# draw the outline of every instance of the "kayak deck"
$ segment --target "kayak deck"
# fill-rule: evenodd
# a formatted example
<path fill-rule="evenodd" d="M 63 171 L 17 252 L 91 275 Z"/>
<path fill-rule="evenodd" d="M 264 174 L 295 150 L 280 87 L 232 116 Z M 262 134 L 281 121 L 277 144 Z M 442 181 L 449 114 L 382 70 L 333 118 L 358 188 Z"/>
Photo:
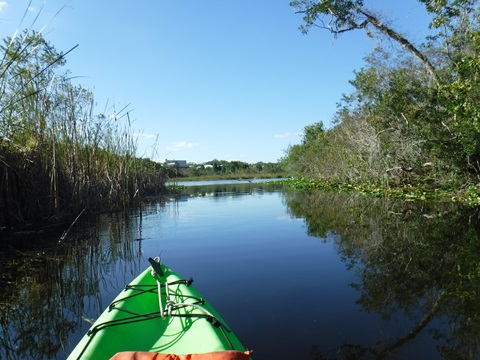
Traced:
<path fill-rule="evenodd" d="M 149 267 L 125 288 L 95 322 L 67 359 L 108 359 L 118 352 L 123 351 L 144 351 L 174 354 L 182 354 L 203 353 L 228 350 L 246 351 L 244 347 L 215 310 L 191 285 L 192 280 L 185 280 L 165 265 L 159 264 L 156 272 Z M 160 285 L 161 293 L 160 299 L 157 293 Z M 161 280 L 161 286 L 157 281 Z"/>

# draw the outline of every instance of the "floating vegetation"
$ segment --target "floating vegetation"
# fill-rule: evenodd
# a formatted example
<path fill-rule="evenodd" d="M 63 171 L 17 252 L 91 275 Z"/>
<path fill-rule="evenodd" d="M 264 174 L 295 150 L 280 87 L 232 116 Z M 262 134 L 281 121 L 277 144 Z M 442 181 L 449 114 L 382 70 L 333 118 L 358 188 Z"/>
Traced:
<path fill-rule="evenodd" d="M 330 182 L 326 180 L 314 180 L 302 178 L 290 179 L 277 181 L 276 182 L 302 190 L 318 190 L 332 192 L 353 192 L 380 197 L 384 197 L 408 201 L 425 201 L 429 200 L 436 201 L 449 201 L 466 203 L 472 206 L 476 206 L 480 204 L 480 190 L 475 186 L 471 186 L 465 190 L 432 188 L 427 185 L 422 184 L 412 185 L 413 184 L 398 185 L 394 187 L 389 187 L 379 184 L 366 182 L 357 184 Z"/>

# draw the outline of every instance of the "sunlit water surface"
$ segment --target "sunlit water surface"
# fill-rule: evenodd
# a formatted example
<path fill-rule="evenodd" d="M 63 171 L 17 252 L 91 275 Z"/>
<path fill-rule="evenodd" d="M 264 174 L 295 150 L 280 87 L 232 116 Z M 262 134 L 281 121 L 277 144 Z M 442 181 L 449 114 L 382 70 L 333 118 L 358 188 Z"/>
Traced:
<path fill-rule="evenodd" d="M 148 265 L 147 258 L 159 256 L 168 265 L 185 277 L 193 276 L 195 286 L 214 306 L 245 345 L 254 351 L 254 359 L 294 359 L 379 358 L 384 348 L 391 349 L 384 358 L 401 359 L 431 359 L 442 358 L 437 349 L 443 340 L 435 340 L 432 331 L 445 328 L 442 316 L 433 317 L 420 329 L 414 331 L 431 307 L 421 302 L 439 291 L 427 289 L 419 295 L 414 306 L 407 300 L 409 315 L 400 307 L 392 304 L 401 302 L 385 282 L 375 286 L 376 276 L 368 273 L 372 283 L 366 284 L 365 270 L 369 267 L 368 248 L 376 246 L 374 241 L 386 241 L 385 217 L 375 218 L 377 213 L 385 214 L 399 209 L 382 201 L 374 205 L 372 200 L 353 200 L 347 195 L 324 195 L 318 200 L 273 186 L 259 184 L 217 185 L 213 187 L 190 188 L 183 195 L 160 202 L 155 201 L 131 212 L 128 216 L 105 214 L 95 226 L 76 228 L 62 248 L 73 259 L 51 266 L 62 284 L 49 291 L 60 309 L 52 310 L 47 316 L 63 316 L 73 320 L 66 333 L 55 337 L 53 346 L 61 342 L 58 353 L 47 355 L 32 344 L 31 351 L 18 352 L 19 328 L 26 326 L 13 315 L 5 316 L 2 323 L 4 331 L 2 343 L 6 347 L 1 354 L 6 358 L 64 358 L 88 329 L 90 324 L 126 284 Z M 368 308 L 368 301 L 360 301 L 364 289 L 373 294 L 375 304 Z M 415 265 L 400 257 L 402 269 L 413 269 Z M 413 331 L 414 335 L 399 347 L 394 344 Z M 31 284 L 13 291 L 34 291 Z M 371 214 L 364 211 L 369 206 L 381 209 Z M 358 238 L 345 245 L 347 234 Z M 354 214 L 350 206 L 364 208 Z M 23 299 L 33 302 L 34 296 L 30 294 Z M 49 275 L 44 275 L 38 282 L 44 281 Z M 43 304 L 44 309 L 55 304 Z M 369 220 L 360 218 L 369 215 Z M 421 219 L 429 218 L 420 214 Z"/>

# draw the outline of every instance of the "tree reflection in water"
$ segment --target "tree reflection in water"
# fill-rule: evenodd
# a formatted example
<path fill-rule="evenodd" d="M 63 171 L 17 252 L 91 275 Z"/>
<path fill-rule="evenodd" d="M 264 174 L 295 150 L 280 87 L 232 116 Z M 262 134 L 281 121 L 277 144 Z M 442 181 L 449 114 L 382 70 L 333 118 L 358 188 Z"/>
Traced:
<path fill-rule="evenodd" d="M 388 357 L 416 338 L 427 326 L 429 335 L 436 340 L 439 356 L 445 359 L 478 359 L 480 352 L 480 264 L 479 210 L 451 204 L 401 202 L 368 197 L 334 194 L 297 193 L 286 198 L 292 215 L 305 218 L 309 235 L 321 237 L 334 233 L 338 236 L 338 250 L 347 267 L 357 273 L 359 281 L 351 284 L 361 294 L 357 301 L 364 311 L 378 314 L 386 321 L 399 314 L 411 321 L 411 328 L 396 339 L 379 339 L 375 344 L 355 344 L 347 342 L 333 352 L 323 353 L 316 347 L 312 347 L 312 359 L 338 358 L 349 359 L 382 359 Z"/>

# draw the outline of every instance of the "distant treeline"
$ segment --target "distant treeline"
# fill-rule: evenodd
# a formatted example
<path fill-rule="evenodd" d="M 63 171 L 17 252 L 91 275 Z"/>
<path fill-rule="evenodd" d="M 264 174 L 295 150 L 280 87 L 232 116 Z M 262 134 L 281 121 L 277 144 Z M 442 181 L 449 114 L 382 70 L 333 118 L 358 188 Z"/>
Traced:
<path fill-rule="evenodd" d="M 202 178 L 206 179 L 225 178 L 241 178 L 264 177 L 284 177 L 284 169 L 280 163 L 265 162 L 249 163 L 238 161 L 230 161 L 214 159 L 200 164 L 189 163 L 187 168 L 181 168 L 177 166 L 171 166 L 167 167 L 169 178 Z"/>
<path fill-rule="evenodd" d="M 131 131 L 128 111 L 124 109 L 118 112 L 113 109 L 106 110 L 116 115 L 93 114 L 94 95 L 82 87 L 73 84 L 68 71 L 61 70 L 66 61 L 64 54 L 58 52 L 39 33 L 25 31 L 12 38 L 6 38 L 0 46 L 0 230 L 23 228 L 28 225 L 42 226 L 75 216 L 84 210 L 99 211 L 124 208 L 144 195 L 162 191 L 166 177 L 165 169 L 159 164 L 149 160 L 136 158 L 137 142 Z"/>

